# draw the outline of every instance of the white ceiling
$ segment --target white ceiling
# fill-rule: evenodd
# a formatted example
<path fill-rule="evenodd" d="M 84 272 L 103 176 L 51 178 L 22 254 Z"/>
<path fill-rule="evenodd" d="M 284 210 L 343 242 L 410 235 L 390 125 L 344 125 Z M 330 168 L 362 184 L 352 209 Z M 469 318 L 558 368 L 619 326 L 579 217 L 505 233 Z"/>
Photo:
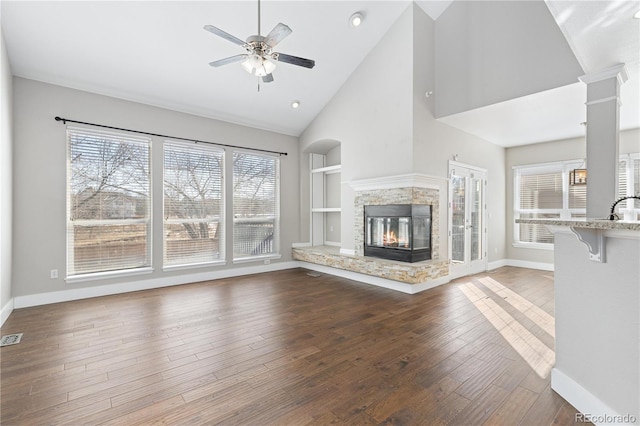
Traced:
<path fill-rule="evenodd" d="M 262 0 L 262 34 L 266 33 L 279 22 L 289 25 L 294 32 L 278 45 L 277 51 L 316 60 L 316 67 L 311 70 L 281 63 L 274 72 L 275 82 L 262 85 L 257 93 L 257 79 L 244 72 L 238 63 L 215 69 L 207 65 L 210 61 L 242 53 L 242 48 L 201 29 L 208 23 L 242 39 L 257 32 L 257 1 L 101 1 L 1 1 L 2 30 L 14 75 L 297 136 L 307 127 L 410 3 L 406 1 Z M 640 7 L 638 1 L 564 2 L 546 1 L 586 73 L 595 72 L 618 63 L 627 63 L 631 79 L 623 86 L 621 120 L 623 128 L 640 127 L 639 87 L 640 61 L 639 21 L 631 18 Z M 585 130 L 578 124 L 584 120 L 585 85 L 578 84 L 448 117 L 442 120 L 504 147 L 581 135 Z M 422 1 L 416 3 L 435 20 L 452 1 Z M 364 24 L 356 30 L 348 25 L 348 17 L 357 10 L 365 14 Z M 301 100 L 301 107 L 294 110 L 290 106 L 292 100 Z"/>

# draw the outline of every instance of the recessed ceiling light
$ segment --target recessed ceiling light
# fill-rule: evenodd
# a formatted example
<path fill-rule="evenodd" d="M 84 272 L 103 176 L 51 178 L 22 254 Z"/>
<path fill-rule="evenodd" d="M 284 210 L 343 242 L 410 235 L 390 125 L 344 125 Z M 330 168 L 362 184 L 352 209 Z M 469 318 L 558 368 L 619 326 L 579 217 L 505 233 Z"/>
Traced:
<path fill-rule="evenodd" d="M 300 101 L 295 100 L 291 102 L 291 106 L 294 110 L 295 109 L 299 108 L 300 104 Z"/>
<path fill-rule="evenodd" d="M 349 22 L 352 27 L 357 27 L 361 25 L 364 19 L 364 15 L 360 12 L 356 12 L 349 17 Z"/>
<path fill-rule="evenodd" d="M 634 15 L 633 17 L 636 19 L 640 19 L 640 10 L 638 10 Z"/>

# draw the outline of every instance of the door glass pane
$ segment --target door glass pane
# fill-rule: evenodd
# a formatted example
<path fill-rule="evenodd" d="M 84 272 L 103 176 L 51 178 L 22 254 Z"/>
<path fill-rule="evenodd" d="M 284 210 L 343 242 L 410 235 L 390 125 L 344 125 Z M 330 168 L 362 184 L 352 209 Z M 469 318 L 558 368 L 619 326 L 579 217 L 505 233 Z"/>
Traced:
<path fill-rule="evenodd" d="M 465 254 L 465 178 L 458 176 L 452 176 L 451 182 L 452 186 L 452 261 L 457 262 L 464 262 Z"/>
<path fill-rule="evenodd" d="M 482 180 L 471 178 L 471 194 L 470 192 L 471 199 L 470 213 L 471 233 L 470 237 L 471 239 L 471 248 L 470 250 L 471 260 L 478 260 L 482 258 L 482 234 L 481 230 L 483 226 L 482 219 Z"/>

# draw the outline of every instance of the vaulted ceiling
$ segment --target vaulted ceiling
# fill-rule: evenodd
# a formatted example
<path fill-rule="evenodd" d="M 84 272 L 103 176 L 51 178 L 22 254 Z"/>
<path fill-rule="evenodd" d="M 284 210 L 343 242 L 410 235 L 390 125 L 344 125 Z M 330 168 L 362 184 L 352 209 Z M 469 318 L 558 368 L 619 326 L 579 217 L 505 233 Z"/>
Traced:
<path fill-rule="evenodd" d="M 275 82 L 258 86 L 258 79 L 243 71 L 238 63 L 216 68 L 207 65 L 210 61 L 242 53 L 242 48 L 203 30 L 203 25 L 214 25 L 241 39 L 257 33 L 257 1 L 168 1 L 44 2 L 3 0 L 0 5 L 2 25 L 13 75 L 293 135 L 299 135 L 335 94 L 409 4 L 405 1 L 310 1 L 304 0 L 262 1 L 261 24 L 263 35 L 281 21 L 294 31 L 278 45 L 277 51 L 316 60 L 316 66 L 311 70 L 281 63 L 274 72 Z M 618 63 L 627 63 L 631 79 L 623 86 L 622 128 L 640 127 L 639 87 L 640 61 L 639 20 L 631 18 L 640 7 L 638 1 L 598 2 L 566 1 L 547 1 L 547 5 L 586 73 L 595 72 Z M 503 146 L 509 146 L 581 135 L 582 130 L 575 122 L 584 121 L 584 85 L 571 86 L 446 117 L 443 121 Z M 418 5 L 435 20 L 444 12 L 452 1 L 416 1 Z M 359 28 L 350 27 L 348 17 L 360 10 L 366 19 Z M 299 109 L 290 108 L 293 100 L 301 101 Z M 505 120 L 511 113 L 519 118 Z"/>

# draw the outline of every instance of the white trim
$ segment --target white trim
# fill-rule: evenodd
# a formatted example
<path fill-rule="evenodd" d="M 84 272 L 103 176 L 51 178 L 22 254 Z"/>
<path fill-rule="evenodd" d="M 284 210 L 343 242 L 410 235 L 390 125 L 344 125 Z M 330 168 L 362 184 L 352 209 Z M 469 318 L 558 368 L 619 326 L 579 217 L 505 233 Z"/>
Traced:
<path fill-rule="evenodd" d="M 242 258 L 235 259 L 233 260 L 233 264 L 238 264 L 254 262 L 266 260 L 279 259 L 282 257 L 281 254 L 277 253 L 279 254 L 273 254 L 257 256 Z"/>
<path fill-rule="evenodd" d="M 354 249 L 349 249 L 341 248 L 340 250 L 340 254 L 343 255 L 355 256 L 355 254 L 356 254 Z"/>
<path fill-rule="evenodd" d="M 305 262 L 300 262 L 300 267 L 356 281 L 388 289 L 402 292 L 408 294 L 415 294 L 446 283 L 450 282 L 450 277 L 448 276 L 417 284 L 409 284 L 359 273 L 311 263 Z"/>
<path fill-rule="evenodd" d="M 579 384 L 561 371 L 554 367 L 551 372 L 551 388 L 582 413 L 589 414 L 595 418 L 604 416 L 613 417 L 623 417 L 602 401 Z M 609 423 L 594 423 L 597 424 L 611 424 Z"/>
<path fill-rule="evenodd" d="M 555 267 L 553 263 L 549 263 L 535 262 L 523 260 L 515 259 L 500 259 L 496 261 L 489 262 L 487 266 L 487 271 L 491 271 L 503 267 L 508 266 L 547 271 L 554 271 Z"/>
<path fill-rule="evenodd" d="M 328 241 L 324 241 L 324 245 L 331 246 L 340 247 L 341 245 L 341 243 L 339 242 Z"/>
<path fill-rule="evenodd" d="M 470 169 L 476 171 L 481 172 L 486 174 L 488 171 L 487 169 L 472 165 L 464 163 L 451 160 L 449 160 L 449 168 L 454 167 L 462 167 L 466 169 Z"/>
<path fill-rule="evenodd" d="M 205 272 L 186 275 L 179 275 L 139 281 L 73 289 L 68 290 L 21 296 L 15 296 L 15 308 L 21 308 L 97 297 L 165 287 L 226 278 L 296 268 L 301 265 L 295 261 L 272 264 Z"/>
<path fill-rule="evenodd" d="M 541 250 L 554 251 L 554 243 L 545 243 L 525 242 L 515 241 L 511 243 L 513 248 L 519 248 Z"/>
<path fill-rule="evenodd" d="M 600 81 L 612 78 L 617 78 L 619 84 L 625 83 L 628 79 L 628 71 L 626 65 L 623 63 L 608 68 L 600 71 L 596 73 L 589 74 L 578 77 L 579 80 L 586 84 L 594 83 Z"/>
<path fill-rule="evenodd" d="M 606 102 L 613 101 L 617 101 L 618 105 L 621 106 L 622 104 L 620 100 L 619 96 L 612 96 L 610 97 L 604 98 L 596 100 L 586 102 L 585 105 L 588 106 L 594 105 Z"/>
<path fill-rule="evenodd" d="M 189 269 L 200 268 L 224 265 L 228 262 L 224 259 L 220 260 L 211 261 L 188 264 L 180 264 L 164 266 L 161 270 L 165 271 L 184 270 Z"/>
<path fill-rule="evenodd" d="M 553 263 L 549 263 L 535 262 L 523 260 L 515 259 L 506 259 L 506 266 L 510 266 L 524 268 L 541 270 L 548 271 L 554 271 L 555 266 Z"/>
<path fill-rule="evenodd" d="M 82 282 L 101 280 L 113 278 L 117 278 L 140 275 L 152 273 L 154 269 L 151 267 L 143 267 L 139 268 L 127 269 L 94 273 L 73 275 L 65 278 L 66 284 L 72 284 Z"/>
<path fill-rule="evenodd" d="M 338 165 L 328 166 L 317 168 L 311 170 L 311 173 L 323 173 L 327 174 L 340 173 L 341 169 L 341 165 L 339 163 Z"/>
<path fill-rule="evenodd" d="M 406 188 L 411 187 L 433 189 L 440 189 L 448 185 L 448 179 L 444 178 L 422 174 L 405 174 L 395 176 L 383 177 L 343 182 L 349 185 L 355 192 L 365 191 L 387 189 Z"/>
<path fill-rule="evenodd" d="M 336 212 L 341 212 L 341 208 L 340 207 L 334 208 L 328 208 L 324 207 L 326 208 L 312 208 L 311 211 L 313 213 Z"/>
<path fill-rule="evenodd" d="M 0 312 L 0 326 L 4 325 L 5 321 L 7 320 L 14 309 L 14 298 L 11 298 L 2 308 Z"/>
<path fill-rule="evenodd" d="M 499 260 L 487 263 L 487 271 L 491 271 L 497 269 L 501 267 L 508 266 L 508 260 L 506 259 L 499 259 Z"/>

